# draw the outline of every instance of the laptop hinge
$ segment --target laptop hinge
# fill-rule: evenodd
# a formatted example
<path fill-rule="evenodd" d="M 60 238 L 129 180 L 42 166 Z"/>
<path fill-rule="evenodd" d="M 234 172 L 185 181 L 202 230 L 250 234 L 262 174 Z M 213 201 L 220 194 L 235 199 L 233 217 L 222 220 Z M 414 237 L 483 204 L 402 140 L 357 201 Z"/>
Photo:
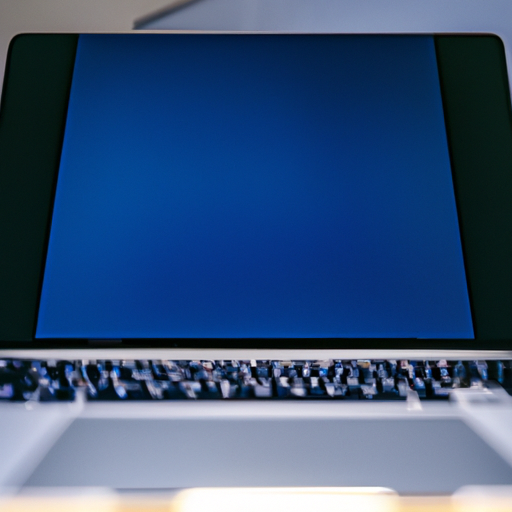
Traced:
<path fill-rule="evenodd" d="M 122 344 L 122 339 L 89 339 L 88 342 L 89 345 L 98 346 L 105 346 L 118 345 Z"/>

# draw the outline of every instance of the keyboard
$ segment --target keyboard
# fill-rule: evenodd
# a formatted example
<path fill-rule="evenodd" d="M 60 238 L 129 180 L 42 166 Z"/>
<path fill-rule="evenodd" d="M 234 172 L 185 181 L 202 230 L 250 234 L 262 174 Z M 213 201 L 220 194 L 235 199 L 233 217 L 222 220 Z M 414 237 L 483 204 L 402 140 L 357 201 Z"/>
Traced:
<path fill-rule="evenodd" d="M 0 400 L 51 402 L 76 400 L 78 395 L 83 396 L 89 401 L 242 400 L 346 400 L 387 401 L 405 400 L 412 395 L 420 400 L 447 400 L 454 390 L 462 388 L 485 389 L 490 386 L 499 386 L 512 395 L 512 361 L 386 360 L 303 360 L 299 361 L 267 360 L 54 360 L 0 359 Z"/>

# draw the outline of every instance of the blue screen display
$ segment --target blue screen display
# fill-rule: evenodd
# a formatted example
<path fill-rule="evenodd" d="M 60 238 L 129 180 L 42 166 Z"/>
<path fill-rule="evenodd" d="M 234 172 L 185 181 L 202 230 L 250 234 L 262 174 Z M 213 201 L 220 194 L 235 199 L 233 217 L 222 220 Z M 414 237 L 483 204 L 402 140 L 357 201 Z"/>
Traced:
<path fill-rule="evenodd" d="M 360 337 L 376 338 L 473 338 L 473 333 L 433 38 L 428 36 L 224 35 L 81 35 L 79 40 L 57 186 L 36 338 L 202 338 Z"/>

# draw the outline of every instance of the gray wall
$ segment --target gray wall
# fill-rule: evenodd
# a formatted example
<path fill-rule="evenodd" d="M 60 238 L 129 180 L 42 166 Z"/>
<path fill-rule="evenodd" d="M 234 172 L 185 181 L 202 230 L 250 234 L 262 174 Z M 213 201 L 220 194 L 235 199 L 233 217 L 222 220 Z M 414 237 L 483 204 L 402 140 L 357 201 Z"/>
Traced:
<path fill-rule="evenodd" d="M 168 15 L 162 15 L 150 22 L 140 24 L 140 28 L 250 30 L 274 30 L 328 32 L 379 32 L 488 31 L 498 34 L 504 39 L 509 59 L 512 59 L 512 0 L 197 0 Z M 8 44 L 14 35 L 24 32 L 58 32 L 123 31 L 132 29 L 134 21 L 187 0 L 0 0 L 0 84 L 2 83 Z"/>
<path fill-rule="evenodd" d="M 509 62 L 512 62 L 512 0 L 195 0 L 179 9 L 152 19 L 143 20 L 137 24 L 138 28 L 147 29 L 245 30 L 303 32 L 382 33 L 489 32 L 498 34 L 504 41 Z M 512 65 L 509 65 L 509 76 L 512 82 Z"/>

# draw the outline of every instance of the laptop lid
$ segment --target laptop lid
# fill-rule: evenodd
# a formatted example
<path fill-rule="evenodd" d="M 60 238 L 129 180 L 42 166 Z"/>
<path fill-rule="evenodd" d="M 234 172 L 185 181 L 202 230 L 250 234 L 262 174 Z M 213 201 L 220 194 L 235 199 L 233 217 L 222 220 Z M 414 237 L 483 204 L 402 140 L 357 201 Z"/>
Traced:
<path fill-rule="evenodd" d="M 511 131 L 510 105 L 503 48 L 494 36 L 384 36 L 220 34 L 92 35 L 23 35 L 13 40 L 2 101 L 0 155 L 3 162 L 3 248 L 1 337 L 7 346 L 79 346 L 91 339 L 121 340 L 128 346 L 292 348 L 509 348 L 511 294 L 510 247 Z"/>

